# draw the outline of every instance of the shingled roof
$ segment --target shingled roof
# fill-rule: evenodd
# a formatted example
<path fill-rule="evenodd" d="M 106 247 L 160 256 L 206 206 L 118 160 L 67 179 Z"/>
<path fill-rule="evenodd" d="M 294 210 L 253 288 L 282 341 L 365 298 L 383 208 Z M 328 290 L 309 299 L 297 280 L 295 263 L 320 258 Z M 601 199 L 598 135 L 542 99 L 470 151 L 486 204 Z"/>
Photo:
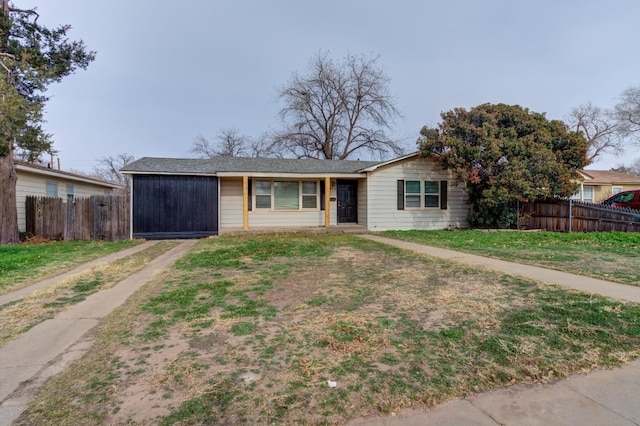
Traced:
<path fill-rule="evenodd" d="M 585 183 L 605 185 L 609 184 L 632 185 L 636 184 L 640 187 L 640 176 L 614 171 L 592 170 L 581 170 L 581 173 L 586 177 Z"/>
<path fill-rule="evenodd" d="M 144 157 L 120 169 L 122 172 L 135 174 L 140 173 L 185 174 L 196 175 L 201 174 L 212 175 L 225 172 L 250 173 L 286 173 L 309 174 L 327 173 L 332 174 L 345 174 L 358 173 L 363 169 L 381 163 L 374 161 L 328 160 L 306 159 L 264 158 L 232 157 L 216 157 L 209 159 L 186 159 Z"/>

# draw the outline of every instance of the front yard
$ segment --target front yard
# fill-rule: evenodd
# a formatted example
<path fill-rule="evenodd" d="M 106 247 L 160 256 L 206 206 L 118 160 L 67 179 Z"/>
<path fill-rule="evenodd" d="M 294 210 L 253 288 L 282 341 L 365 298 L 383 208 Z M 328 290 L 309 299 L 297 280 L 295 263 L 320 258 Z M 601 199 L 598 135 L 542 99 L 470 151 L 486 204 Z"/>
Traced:
<path fill-rule="evenodd" d="M 453 231 L 389 231 L 382 234 L 386 236 L 500 259 L 540 266 L 622 283 L 630 285 L 640 286 L 640 233 L 607 232 L 593 233 L 526 232 L 467 230 Z"/>
<path fill-rule="evenodd" d="M 426 257 L 351 236 L 284 234 L 246 237 L 221 237 L 202 241 L 170 271 L 156 277 L 94 331 L 95 343 L 89 354 L 49 382 L 18 424 L 338 424 L 357 417 L 393 413 L 401 407 L 432 404 L 496 387 L 525 382 L 545 382 L 598 368 L 617 365 L 640 356 L 640 306 L 539 284 L 535 282 Z"/>

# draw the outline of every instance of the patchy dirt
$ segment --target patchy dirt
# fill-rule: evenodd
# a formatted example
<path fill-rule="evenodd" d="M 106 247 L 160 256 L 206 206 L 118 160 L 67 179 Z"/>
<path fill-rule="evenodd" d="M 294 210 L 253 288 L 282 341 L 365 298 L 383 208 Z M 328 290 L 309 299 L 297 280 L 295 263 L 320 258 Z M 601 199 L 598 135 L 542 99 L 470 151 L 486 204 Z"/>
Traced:
<path fill-rule="evenodd" d="M 553 341 L 557 348 L 544 344 L 545 332 L 569 327 L 565 319 L 559 325 L 544 323 L 534 295 L 543 290 L 532 283 L 424 257 L 376 249 L 362 250 L 347 241 L 317 255 L 268 257 L 258 260 L 242 253 L 240 267 L 177 269 L 155 280 L 150 288 L 116 317 L 123 323 L 114 328 L 114 347 L 105 347 L 109 357 L 70 385 L 78 395 L 92 391 L 92 385 L 105 382 L 103 392 L 86 404 L 79 399 L 55 402 L 56 411 L 73 413 L 63 419 L 67 422 L 113 424 L 220 424 L 340 424 L 355 417 L 397 412 L 402 407 L 424 407 L 446 399 L 518 381 L 548 380 L 572 369 L 590 368 L 602 361 L 592 342 L 570 342 L 582 352 L 570 352 L 565 345 L 566 335 Z M 533 318 L 523 323 L 534 334 L 524 337 L 517 327 L 514 336 L 503 332 L 504 318 L 524 310 Z M 196 253 L 207 261 L 215 254 L 216 240 Z M 582 339 L 584 324 L 570 332 Z M 557 302 L 549 295 L 544 303 L 550 306 Z M 633 351 L 619 351 L 622 356 L 634 357 Z M 234 240 L 224 240 L 227 249 Z M 102 369 L 100 377 L 91 371 Z"/>

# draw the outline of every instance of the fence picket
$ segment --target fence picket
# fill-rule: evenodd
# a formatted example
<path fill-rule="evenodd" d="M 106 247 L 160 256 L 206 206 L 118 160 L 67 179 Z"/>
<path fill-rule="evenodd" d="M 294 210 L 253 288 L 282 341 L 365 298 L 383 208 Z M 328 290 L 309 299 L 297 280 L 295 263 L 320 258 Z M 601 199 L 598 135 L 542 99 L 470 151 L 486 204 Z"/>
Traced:
<path fill-rule="evenodd" d="M 62 198 L 27 196 L 25 204 L 26 212 L 26 232 L 52 239 L 64 238 L 66 240 L 102 240 L 115 241 L 129 238 L 129 198 L 121 196 L 91 196 L 87 198 L 76 198 L 71 202 L 63 203 Z"/>
<path fill-rule="evenodd" d="M 572 201 L 570 206 L 569 200 L 551 200 L 551 201 L 531 203 L 522 203 L 520 209 L 520 222 L 526 229 L 540 229 L 565 232 L 570 230 L 580 232 L 619 231 L 626 232 L 640 232 L 640 211 L 577 201 Z M 568 225 L 571 219 L 571 226 Z"/>

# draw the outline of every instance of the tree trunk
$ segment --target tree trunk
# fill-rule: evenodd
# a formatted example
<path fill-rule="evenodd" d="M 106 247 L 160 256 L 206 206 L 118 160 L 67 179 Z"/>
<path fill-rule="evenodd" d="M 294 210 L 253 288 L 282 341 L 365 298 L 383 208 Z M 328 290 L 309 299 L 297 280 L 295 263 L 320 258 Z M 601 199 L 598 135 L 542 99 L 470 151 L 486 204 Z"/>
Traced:
<path fill-rule="evenodd" d="M 6 157 L 0 157 L 0 244 L 13 243 L 19 243 L 17 211 L 16 190 L 17 176 L 11 150 Z"/>

